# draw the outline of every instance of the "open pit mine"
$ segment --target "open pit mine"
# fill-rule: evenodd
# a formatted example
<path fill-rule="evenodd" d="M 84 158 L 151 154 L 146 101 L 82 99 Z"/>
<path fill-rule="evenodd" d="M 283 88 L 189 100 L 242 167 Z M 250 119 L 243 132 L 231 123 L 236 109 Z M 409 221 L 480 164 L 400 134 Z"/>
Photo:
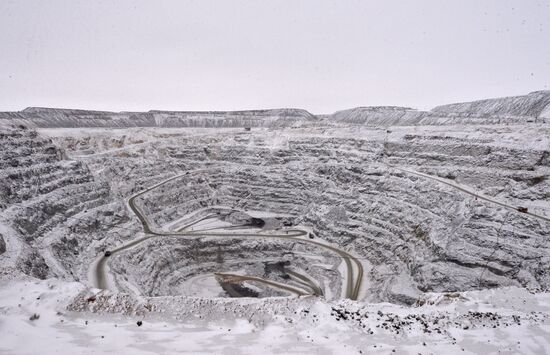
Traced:
<path fill-rule="evenodd" d="M 205 321 L 242 318 L 257 326 L 283 315 L 296 324 L 315 324 L 316 318 L 345 324 L 356 337 L 346 343 L 350 352 L 362 349 L 391 352 L 392 337 L 401 336 L 400 346 L 413 348 L 426 341 L 435 346 L 456 346 L 457 351 L 483 340 L 467 338 L 476 327 L 495 331 L 510 327 L 538 327 L 546 340 L 538 348 L 548 346 L 550 325 L 550 90 L 520 96 L 446 105 L 425 112 L 403 107 L 361 107 L 320 116 L 300 109 L 282 109 L 223 112 L 150 111 L 146 112 L 111 112 L 42 108 L 0 113 L 0 274 L 2 298 L 30 287 L 37 290 L 29 309 L 40 308 L 41 294 L 68 295 L 62 309 L 75 320 L 85 314 Z M 9 313 L 10 306 L 0 304 L 0 311 Z M 523 303 L 502 299 L 522 297 Z M 374 350 L 373 343 L 384 344 Z"/>

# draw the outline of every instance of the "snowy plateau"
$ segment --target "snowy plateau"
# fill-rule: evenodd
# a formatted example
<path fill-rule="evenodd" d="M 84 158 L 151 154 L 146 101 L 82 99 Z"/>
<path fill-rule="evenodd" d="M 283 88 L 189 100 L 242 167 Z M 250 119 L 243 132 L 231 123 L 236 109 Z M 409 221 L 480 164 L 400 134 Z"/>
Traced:
<path fill-rule="evenodd" d="M 481 354 L 550 354 L 550 90 L 520 96 L 444 105 L 425 112 L 403 107 L 360 107 L 319 116 L 297 108 L 222 112 L 149 111 L 145 112 L 112 112 L 42 108 L 0 113 L 0 354 L 170 354 L 174 353 L 207 354 Z"/>

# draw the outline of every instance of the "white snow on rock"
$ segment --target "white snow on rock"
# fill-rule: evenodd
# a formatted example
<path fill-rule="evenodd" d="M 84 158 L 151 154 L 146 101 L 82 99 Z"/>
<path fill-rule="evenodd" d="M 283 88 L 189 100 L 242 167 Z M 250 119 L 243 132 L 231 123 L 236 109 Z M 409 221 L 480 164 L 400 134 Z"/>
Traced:
<path fill-rule="evenodd" d="M 294 300 L 275 299 L 259 300 L 215 300 L 205 304 L 204 300 L 195 298 L 182 298 L 171 300 L 165 298 L 135 299 L 94 289 L 86 289 L 79 283 L 68 283 L 53 279 L 41 281 L 28 279 L 16 281 L 4 281 L 0 283 L 0 352 L 10 354 L 34 354 L 43 353 L 76 354 L 108 353 L 129 354 L 172 353 L 182 352 L 211 354 L 306 353 L 341 354 L 346 353 L 414 354 L 423 353 L 467 354 L 496 353 L 540 354 L 550 347 L 550 294 L 533 294 L 517 288 L 469 292 L 457 294 L 432 294 L 427 296 L 422 306 L 406 307 L 390 304 L 367 304 L 348 301 L 329 303 L 314 299 Z M 40 318 L 29 320 L 35 314 Z"/>
<path fill-rule="evenodd" d="M 140 113 L 31 108 L 19 112 L 0 113 L 0 354 L 145 353 L 382 353 L 512 353 L 541 354 L 550 352 L 550 153 L 549 92 L 535 92 L 523 96 L 445 105 L 426 112 L 400 107 L 362 107 L 318 116 L 299 109 L 210 112 L 151 111 Z"/>

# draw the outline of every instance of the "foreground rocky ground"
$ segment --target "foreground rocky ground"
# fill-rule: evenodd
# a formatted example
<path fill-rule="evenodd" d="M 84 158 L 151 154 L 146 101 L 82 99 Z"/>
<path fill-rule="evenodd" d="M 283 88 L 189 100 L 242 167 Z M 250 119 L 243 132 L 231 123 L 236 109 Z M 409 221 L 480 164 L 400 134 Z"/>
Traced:
<path fill-rule="evenodd" d="M 293 109 L 219 113 L 107 113 L 72 110 L 29 109 L 18 113 L 0 114 L 0 225 L 1 331 L 18 324 L 0 336 L 6 352 L 16 352 L 24 337 L 50 334 L 42 340 L 63 348 L 67 354 L 88 343 L 104 351 L 124 349 L 120 344 L 148 334 L 144 351 L 160 352 L 189 347 L 189 352 L 308 352 L 408 352 L 412 353 L 471 352 L 545 353 L 548 349 L 548 293 L 550 286 L 550 123 L 550 93 L 538 92 L 526 96 L 444 106 L 425 112 L 401 108 L 356 108 L 321 117 Z M 350 277 L 360 282 L 356 302 L 344 301 Z M 197 340 L 166 340 L 178 332 L 192 332 Z M 19 349 L 21 353 L 36 353 L 40 341 Z M 209 230 L 210 236 L 180 235 L 176 233 Z M 132 245 L 106 259 L 103 254 L 127 244 Z M 293 229 L 306 233 L 298 238 L 283 237 Z M 129 203 L 134 203 L 146 220 L 142 222 Z M 227 345 L 213 342 L 214 337 L 222 337 Z M 238 232 L 248 237 L 224 235 Z M 36 311 L 40 319 L 29 320 Z"/>
<path fill-rule="evenodd" d="M 68 283 L 53 279 L 45 281 L 27 280 L 0 283 L 0 298 L 4 301 L 0 312 L 1 340 L 0 351 L 9 354 L 38 354 L 47 349 L 49 353 L 73 354 L 106 353 L 151 354 L 157 353 L 234 354 L 282 353 L 355 354 L 545 354 L 550 346 L 550 299 L 547 293 L 533 294 L 515 287 L 495 290 L 474 291 L 457 294 L 428 294 L 419 305 L 407 307 L 387 303 L 373 304 L 344 301 L 328 303 L 314 298 L 302 299 L 274 298 L 261 300 L 255 299 L 223 299 L 147 297 L 135 298 L 120 294 L 85 288 L 81 283 Z"/>

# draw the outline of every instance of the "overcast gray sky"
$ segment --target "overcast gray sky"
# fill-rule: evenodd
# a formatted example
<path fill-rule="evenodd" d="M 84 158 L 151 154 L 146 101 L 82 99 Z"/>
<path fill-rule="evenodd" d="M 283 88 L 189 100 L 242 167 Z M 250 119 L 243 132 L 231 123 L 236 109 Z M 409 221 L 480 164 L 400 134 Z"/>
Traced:
<path fill-rule="evenodd" d="M 112 110 L 147 110 L 152 109 L 211 110 L 292 107 L 304 108 L 315 113 L 327 113 L 346 108 L 369 105 L 395 105 L 430 108 L 438 104 L 482 98 L 515 95 L 550 88 L 550 1 L 507 0 L 341 1 L 273 1 L 209 1 L 48 1 L 0 0 L 0 110 L 19 110 L 29 106 L 61 107 Z"/>

